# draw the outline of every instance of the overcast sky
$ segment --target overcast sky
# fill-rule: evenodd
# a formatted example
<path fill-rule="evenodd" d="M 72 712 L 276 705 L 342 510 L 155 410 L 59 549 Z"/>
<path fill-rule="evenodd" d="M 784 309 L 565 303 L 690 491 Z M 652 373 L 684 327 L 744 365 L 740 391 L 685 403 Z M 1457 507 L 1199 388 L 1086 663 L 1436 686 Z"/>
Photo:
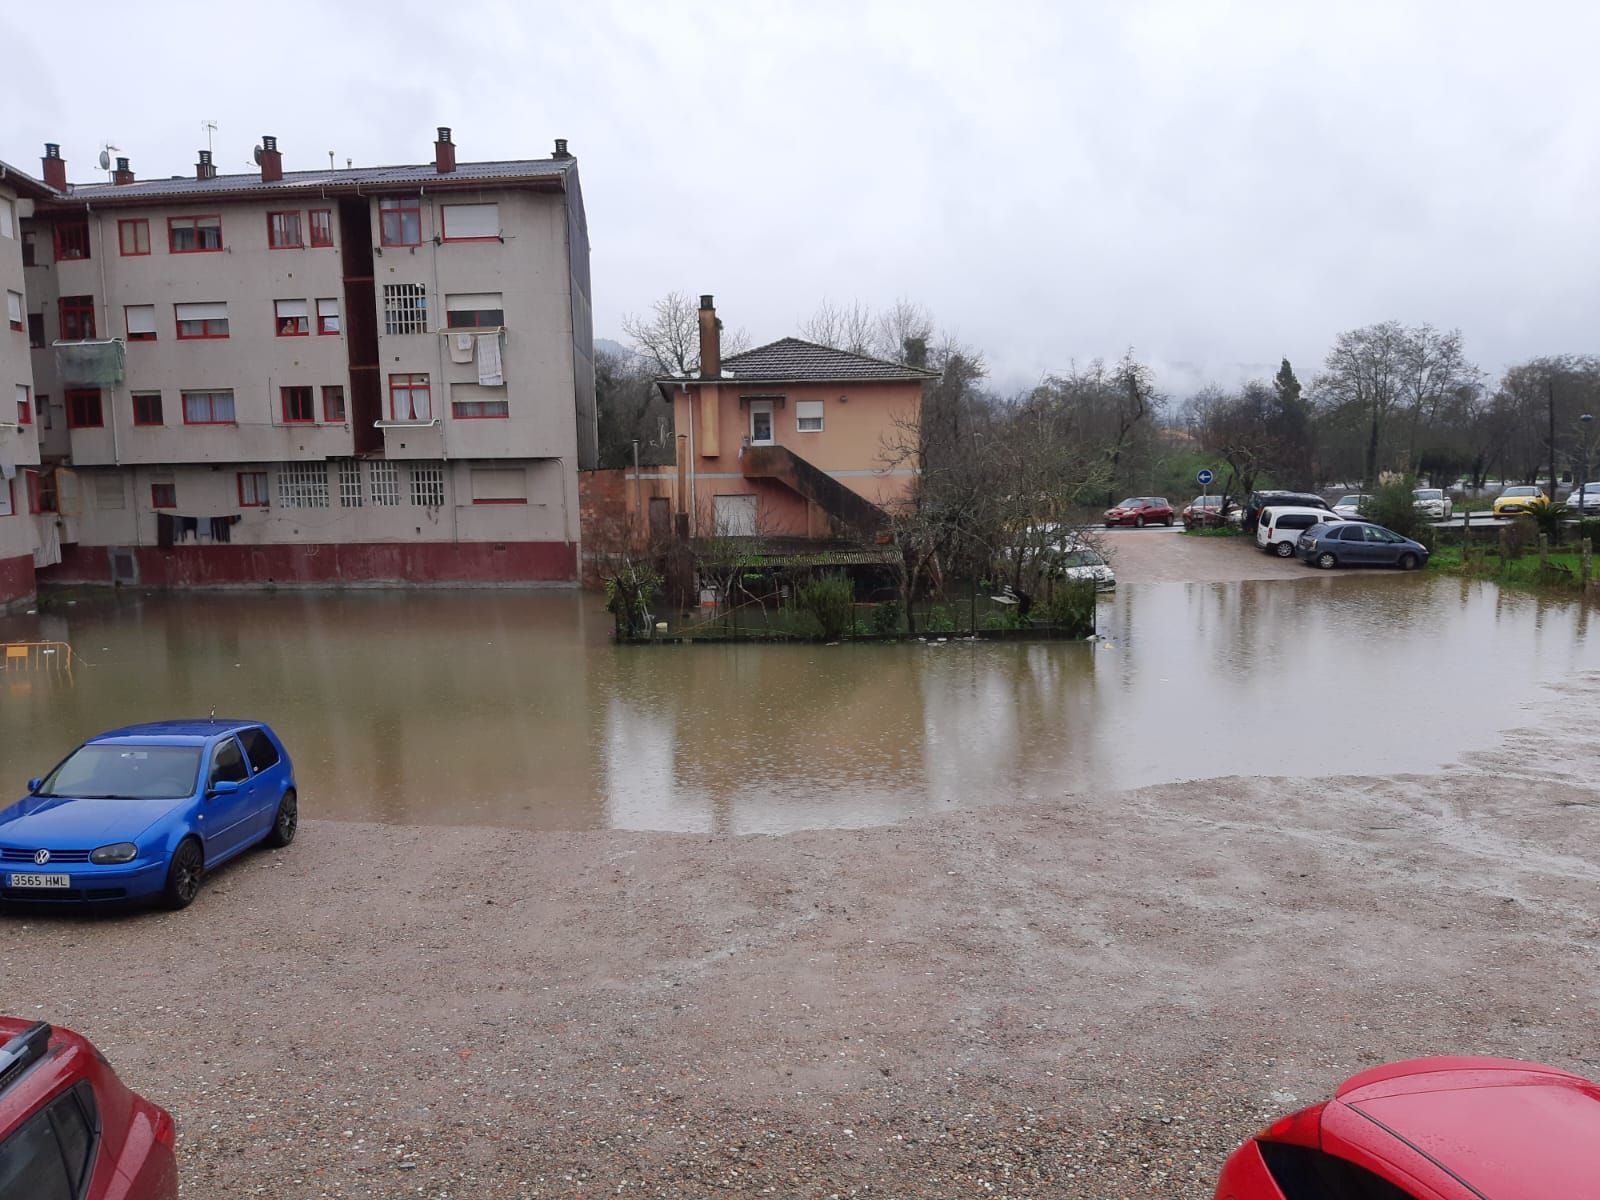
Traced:
<path fill-rule="evenodd" d="M 70 5 L 72 35 L 33 8 L 0 8 L 0 60 L 10 101 L 0 108 L 0 157 L 35 172 L 43 141 L 60 141 L 74 181 L 91 180 L 100 145 L 114 142 L 142 176 L 191 172 L 204 118 L 215 118 L 219 169 L 244 170 L 261 133 L 278 136 L 288 170 L 326 166 L 328 150 L 359 165 L 428 161 L 434 125 L 452 125 L 462 160 L 543 156 L 564 136 L 579 159 L 592 239 L 596 336 L 621 338 L 620 318 L 670 290 L 715 293 L 722 318 L 760 342 L 791 334 L 823 298 L 881 305 L 909 296 L 987 356 L 997 385 L 1027 386 L 1046 370 L 1136 347 L 1176 398 L 1200 382 L 1270 374 L 1284 354 L 1309 378 L 1338 330 L 1389 318 L 1463 328 L 1470 356 L 1490 370 L 1537 353 L 1595 350 L 1600 268 L 1600 6 L 1590 3 L 1221 2 L 768 4 L 410 2 L 275 6 L 91 3 Z"/>

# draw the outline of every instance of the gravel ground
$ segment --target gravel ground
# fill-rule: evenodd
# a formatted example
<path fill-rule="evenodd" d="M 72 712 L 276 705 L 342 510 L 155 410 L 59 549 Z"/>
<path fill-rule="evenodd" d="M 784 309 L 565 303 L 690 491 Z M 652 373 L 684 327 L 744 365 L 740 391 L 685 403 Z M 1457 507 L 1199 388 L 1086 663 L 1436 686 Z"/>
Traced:
<path fill-rule="evenodd" d="M 1318 571 L 1295 558 L 1280 559 L 1257 548 L 1252 534 L 1238 537 L 1207 537 L 1185 536 L 1181 525 L 1172 528 L 1160 527 L 1107 529 L 1097 534 L 1108 548 L 1119 583 L 1170 582 L 1206 583 L 1280 579 L 1349 579 L 1377 573 L 1393 574 L 1393 568 L 1344 568 L 1331 572 Z"/>
<path fill-rule="evenodd" d="M 1600 766 L 1595 727 L 1523 734 L 1436 775 L 1298 781 L 1233 779 L 968 811 L 899 827 L 746 837 L 630 833 L 547 834 L 308 821 L 288 851 L 254 853 L 218 874 L 188 912 L 80 918 L 13 916 L 0 923 L 0 1007 L 89 1033 L 129 1083 L 177 1114 L 186 1197 L 1011 1196 L 1206 1197 L 1226 1152 L 1268 1118 L 1321 1096 L 1348 1074 L 1379 1061 L 1442 1051 L 1528 1056 L 1597 1075 L 1600 794 L 1588 784 Z"/>

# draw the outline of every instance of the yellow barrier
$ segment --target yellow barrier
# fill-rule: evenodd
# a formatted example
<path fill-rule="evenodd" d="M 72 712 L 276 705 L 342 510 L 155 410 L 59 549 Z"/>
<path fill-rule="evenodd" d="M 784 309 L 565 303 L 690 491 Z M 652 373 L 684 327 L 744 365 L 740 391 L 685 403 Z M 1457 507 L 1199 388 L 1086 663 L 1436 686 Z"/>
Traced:
<path fill-rule="evenodd" d="M 71 672 L 75 655 L 70 645 L 62 641 L 42 641 L 38 642 L 0 642 L 0 671 L 52 671 Z"/>

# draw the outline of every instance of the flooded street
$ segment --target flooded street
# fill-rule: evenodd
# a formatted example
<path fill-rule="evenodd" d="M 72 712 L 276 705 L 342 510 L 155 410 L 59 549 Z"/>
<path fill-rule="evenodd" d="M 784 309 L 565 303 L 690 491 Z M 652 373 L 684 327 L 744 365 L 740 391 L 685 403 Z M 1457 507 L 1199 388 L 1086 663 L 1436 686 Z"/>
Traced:
<path fill-rule="evenodd" d="M 41 616 L 0 619 L 0 639 L 61 638 L 88 662 L 68 676 L 17 672 L 0 675 L 0 778 L 12 792 L 89 734 L 130 721 L 207 713 L 263 717 L 279 729 L 296 758 L 307 817 L 572 831 L 605 828 L 675 831 L 768 832 L 895 823 L 929 812 L 1230 775 L 1306 776 L 1431 771 L 1538 719 L 1535 709 L 1571 674 L 1600 666 L 1588 635 L 1589 608 L 1453 579 L 1307 576 L 1301 579 L 1226 583 L 1131 583 L 1101 602 L 1102 644 L 913 643 L 897 646 L 611 647 L 608 618 L 591 595 L 493 591 L 89 597 Z"/>

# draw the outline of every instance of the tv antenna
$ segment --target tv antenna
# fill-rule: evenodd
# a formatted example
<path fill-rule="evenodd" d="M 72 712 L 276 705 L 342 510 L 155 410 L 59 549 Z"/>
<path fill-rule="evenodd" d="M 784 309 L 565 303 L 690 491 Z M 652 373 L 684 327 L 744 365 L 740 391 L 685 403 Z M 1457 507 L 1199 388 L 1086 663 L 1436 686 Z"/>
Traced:
<path fill-rule="evenodd" d="M 214 119 L 203 119 L 201 123 L 201 127 L 207 138 L 207 149 L 208 153 L 213 152 L 213 136 L 218 127 L 218 122 Z"/>
<path fill-rule="evenodd" d="M 254 164 L 258 166 L 262 163 L 263 150 L 262 146 L 258 144 L 253 148 L 252 155 Z"/>
<path fill-rule="evenodd" d="M 120 148 L 110 143 L 104 143 L 98 158 L 98 162 L 101 169 L 109 172 L 111 167 L 111 155 L 113 151 L 119 151 Z"/>

